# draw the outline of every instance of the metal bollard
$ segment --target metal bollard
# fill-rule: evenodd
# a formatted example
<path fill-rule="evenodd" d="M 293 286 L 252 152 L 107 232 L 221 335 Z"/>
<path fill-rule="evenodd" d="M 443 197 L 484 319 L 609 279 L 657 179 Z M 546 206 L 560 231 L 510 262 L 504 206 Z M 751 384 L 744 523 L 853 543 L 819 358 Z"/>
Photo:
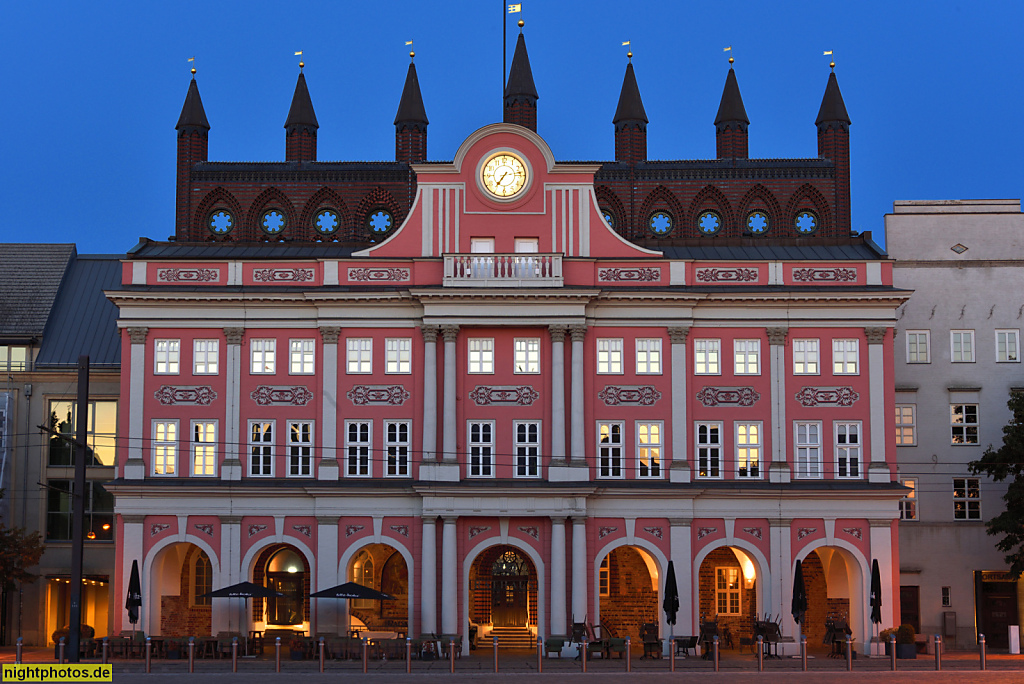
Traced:
<path fill-rule="evenodd" d="M 631 636 L 627 635 L 626 640 L 626 656 L 625 658 L 626 662 L 625 664 L 626 672 L 631 672 Z"/>
<path fill-rule="evenodd" d="M 280 674 L 281 668 L 281 638 L 276 636 L 275 643 L 275 664 L 276 672 Z"/>
<path fill-rule="evenodd" d="M 984 633 L 979 633 L 980 661 L 980 670 L 987 670 L 987 652 L 986 639 Z"/>
<path fill-rule="evenodd" d="M 801 667 L 802 671 L 806 672 L 808 667 L 807 642 L 807 635 L 801 635 L 800 648 Z"/>
<path fill-rule="evenodd" d="M 758 672 L 763 672 L 764 661 L 763 640 L 763 635 L 758 635 L 756 647 L 757 647 L 757 668 Z"/>
<path fill-rule="evenodd" d="M 189 637 L 188 648 L 188 670 L 189 674 L 194 673 L 195 653 L 195 637 Z"/>
<path fill-rule="evenodd" d="M 497 674 L 499 671 L 498 648 L 499 641 L 498 637 L 494 635 L 493 640 L 493 671 Z"/>
<path fill-rule="evenodd" d="M 449 646 L 450 666 L 450 672 L 454 674 L 455 668 L 455 642 L 454 638 L 450 638 Z"/>
<path fill-rule="evenodd" d="M 712 652 L 714 668 L 714 672 L 719 672 L 720 665 L 719 658 L 719 638 L 716 634 L 713 638 L 712 648 Z"/>
<path fill-rule="evenodd" d="M 406 670 L 407 674 L 411 673 L 412 642 L 411 637 L 406 637 Z"/>
<path fill-rule="evenodd" d="M 540 636 L 537 637 L 538 669 L 538 673 L 543 673 L 543 638 Z"/>
<path fill-rule="evenodd" d="M 368 670 L 368 639 L 365 637 L 363 637 L 362 642 L 362 670 L 365 674 Z"/>
<path fill-rule="evenodd" d="M 668 644 L 670 653 L 670 672 L 675 672 L 676 651 L 674 639 L 671 639 Z"/>
<path fill-rule="evenodd" d="M 104 637 L 102 641 L 101 656 L 101 664 L 107 664 L 109 659 L 109 644 L 108 637 Z"/>
<path fill-rule="evenodd" d="M 941 657 L 942 643 L 942 639 L 941 635 L 937 634 L 934 637 L 935 661 L 935 671 L 941 671 L 942 667 Z"/>
<path fill-rule="evenodd" d="M 588 641 L 586 637 L 583 637 L 581 648 L 581 656 L 582 672 L 587 673 L 587 663 Z"/>
<path fill-rule="evenodd" d="M 15 664 L 22 664 L 23 637 L 18 637 L 16 644 L 16 657 Z M 106 639 L 104 639 L 104 647 L 106 644 Z M 107 662 L 104 660 L 104 664 Z"/>
<path fill-rule="evenodd" d="M 319 670 L 321 674 L 325 671 L 325 646 L 324 637 L 320 637 L 319 642 Z"/>
<path fill-rule="evenodd" d="M 146 636 L 145 645 L 146 649 L 145 662 L 145 671 L 147 674 L 151 673 L 151 664 L 152 648 L 151 637 Z"/>
<path fill-rule="evenodd" d="M 237 674 L 238 652 L 238 637 L 233 637 L 232 640 L 231 650 L 232 656 L 232 672 Z"/>
<path fill-rule="evenodd" d="M 848 634 L 846 637 L 846 649 L 847 671 L 853 671 L 853 653 L 852 636 Z"/>
<path fill-rule="evenodd" d="M 891 671 L 897 671 L 896 635 L 890 635 L 889 639 L 890 655 L 890 663 Z"/>
<path fill-rule="evenodd" d="M 59 641 L 58 652 L 58 660 L 59 664 L 64 664 L 65 660 L 64 658 L 65 652 L 65 637 L 61 637 Z"/>

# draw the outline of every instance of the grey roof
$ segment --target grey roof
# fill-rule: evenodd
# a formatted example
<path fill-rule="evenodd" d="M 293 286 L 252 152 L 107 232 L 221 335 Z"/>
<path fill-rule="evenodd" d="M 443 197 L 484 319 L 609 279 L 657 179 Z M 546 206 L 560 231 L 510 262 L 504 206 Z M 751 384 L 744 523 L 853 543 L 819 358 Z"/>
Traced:
<path fill-rule="evenodd" d="M 621 121 L 641 121 L 648 124 L 648 120 L 642 100 L 631 61 L 627 66 L 615 114 L 612 123 L 617 124 Z"/>
<path fill-rule="evenodd" d="M 429 124 L 423 102 L 416 69 L 414 64 L 410 63 L 394 124 L 405 123 L 414 123 Z"/>
<path fill-rule="evenodd" d="M 45 331 L 36 362 L 36 367 L 75 366 L 80 355 L 89 355 L 91 366 L 120 367 L 120 338 L 116 322 L 118 315 L 117 307 L 105 297 L 104 290 L 121 289 L 121 257 L 114 255 L 83 255 L 72 261 L 58 295 Z"/>
<path fill-rule="evenodd" d="M 829 77 L 821 105 L 816 119 L 815 124 L 818 125 L 824 122 L 835 121 L 845 122 L 848 126 L 851 122 L 834 72 L 833 70 Z"/>
<path fill-rule="evenodd" d="M 719 109 L 714 122 L 717 125 L 725 122 L 738 121 L 749 124 L 735 74 L 734 68 L 730 68 L 728 73 L 721 100 Z"/>
<path fill-rule="evenodd" d="M 253 243 L 231 242 L 155 242 L 143 237 L 139 244 L 127 253 L 129 258 L 149 258 L 228 259 L 256 259 L 260 258 L 289 259 L 344 258 L 356 250 L 365 249 L 366 245 L 351 246 L 334 243 Z"/>
<path fill-rule="evenodd" d="M 210 126 L 203 107 L 197 84 L 194 77 L 191 81 L 179 119 L 176 125 L 176 130 L 180 130 L 187 127 L 197 127 L 205 130 L 209 130 Z"/>
<path fill-rule="evenodd" d="M 77 250 L 73 244 L 21 244 L 8 243 L 0 245 L 0 262 L 8 267 L 0 270 L 0 335 L 9 338 L 15 337 L 28 339 L 42 335 L 68 264 Z"/>
<path fill-rule="evenodd" d="M 649 248 L 661 250 L 667 258 L 675 259 L 722 260 L 857 260 L 877 260 L 885 257 L 885 253 L 870 241 L 870 237 L 866 236 L 862 241 L 845 244 L 794 244 L 758 243 L 755 238 L 744 244 L 715 244 L 711 238 L 706 244 L 661 246 L 648 243 Z"/>
<path fill-rule="evenodd" d="M 310 127 L 315 129 L 319 127 L 304 75 L 300 71 L 297 81 L 289 111 L 284 127 Z"/>

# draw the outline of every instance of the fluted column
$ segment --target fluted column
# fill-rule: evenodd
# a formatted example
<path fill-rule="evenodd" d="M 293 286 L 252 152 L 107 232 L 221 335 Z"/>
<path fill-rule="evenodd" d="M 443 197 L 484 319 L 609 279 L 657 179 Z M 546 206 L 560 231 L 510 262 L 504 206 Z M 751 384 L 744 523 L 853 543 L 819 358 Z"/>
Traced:
<path fill-rule="evenodd" d="M 241 567 L 241 516 L 220 516 L 221 540 L 219 559 L 221 574 L 222 586 L 229 586 L 244 580 Z M 213 633 L 221 631 L 235 631 L 244 633 L 248 631 L 248 622 L 245 618 L 246 598 L 229 598 L 223 599 L 225 608 L 219 616 L 214 612 L 212 625 Z"/>
<path fill-rule="evenodd" d="M 457 462 L 457 430 L 456 415 L 457 405 L 456 398 L 457 386 L 456 381 L 457 377 L 456 342 L 459 331 L 459 326 L 453 325 L 442 326 L 442 332 L 444 339 L 444 368 L 443 391 L 443 446 L 442 461 Z"/>
<path fill-rule="evenodd" d="M 223 331 L 226 343 L 226 349 L 224 369 L 225 375 L 225 410 L 223 434 L 224 446 L 224 455 L 219 471 L 221 480 L 241 480 L 243 471 L 243 466 L 239 454 L 242 449 L 240 445 L 243 438 L 240 434 L 240 403 L 242 363 L 242 346 L 245 329 L 240 327 L 225 327 Z"/>
<path fill-rule="evenodd" d="M 691 481 L 691 471 L 687 457 L 689 451 L 687 405 L 687 373 L 686 344 L 690 327 L 669 327 L 667 330 L 671 345 L 671 381 L 672 403 L 671 407 L 672 427 L 672 443 L 671 462 L 669 466 L 669 477 L 671 482 L 686 483 Z"/>
<path fill-rule="evenodd" d="M 771 399 L 771 432 L 772 439 L 771 462 L 768 467 L 769 480 L 774 483 L 787 483 L 791 481 L 792 471 L 788 457 L 788 432 L 786 412 L 786 382 L 787 368 L 785 354 L 785 346 L 788 334 L 788 327 L 771 327 L 766 329 L 769 346 L 769 352 Z"/>
<path fill-rule="evenodd" d="M 424 340 L 423 415 L 422 438 L 422 456 L 421 461 L 428 462 L 437 460 L 437 406 L 436 402 L 437 392 L 437 354 L 436 343 L 439 330 L 438 326 L 424 325 L 420 328 Z"/>
<path fill-rule="evenodd" d="M 586 464 L 585 449 L 584 376 L 584 341 L 586 333 L 586 326 L 577 325 L 570 328 L 571 340 L 571 442 L 570 461 L 577 466 Z"/>
<path fill-rule="evenodd" d="M 866 327 L 865 332 L 868 344 L 868 356 L 870 443 L 868 473 L 868 478 L 870 482 L 886 483 L 891 480 L 890 470 L 886 462 L 886 446 L 889 429 L 886 425 L 886 418 L 890 415 L 885 409 L 885 398 L 884 343 L 887 327 Z"/>
<path fill-rule="evenodd" d="M 572 555 L 572 618 L 574 622 L 581 621 L 590 614 L 588 610 L 588 561 L 586 531 L 586 518 L 582 517 L 573 518 Z"/>
<path fill-rule="evenodd" d="M 458 601 L 457 589 L 459 572 L 458 567 L 456 529 L 457 517 L 443 517 L 442 562 L 442 634 L 459 634 L 457 613 Z"/>
<path fill-rule="evenodd" d="M 144 445 L 149 443 L 145 431 L 143 410 L 145 391 L 144 381 L 147 369 L 146 358 L 146 341 L 149 329 L 145 327 L 131 327 L 127 329 L 131 345 L 130 354 L 130 383 L 129 400 L 127 408 L 122 402 L 122 410 L 128 410 L 128 457 L 123 470 L 123 478 L 128 479 L 142 479 L 147 475 L 143 455 Z"/>
<path fill-rule="evenodd" d="M 565 518 L 552 518 L 550 561 L 551 592 L 550 607 L 550 635 L 567 635 L 565 581 L 566 583 L 566 549 Z"/>
<path fill-rule="evenodd" d="M 145 515 L 121 515 L 119 520 L 122 530 L 122 568 L 119 579 L 120 585 L 115 590 L 126 596 L 133 560 L 144 558 L 144 529 Z M 143 575 L 142 580 L 143 593 L 139 616 L 139 627 L 150 633 L 156 633 L 161 629 L 158 621 L 159 611 L 150 611 L 150 601 L 154 592 L 147 593 L 149 588 L 149 578 Z M 121 629 L 130 629 L 131 625 L 127 623 L 127 615 L 125 611 L 120 610 L 115 612 L 115 634 L 119 624 Z M 140 571 L 146 571 L 145 565 L 140 564 Z"/>
<path fill-rule="evenodd" d="M 696 634 L 699 626 L 694 608 L 693 564 L 691 526 L 693 520 L 689 518 L 669 518 L 670 557 L 674 562 L 674 566 L 679 594 L 679 609 L 677 616 L 676 634 Z"/>
<path fill-rule="evenodd" d="M 338 344 L 341 327 L 320 327 L 323 344 L 322 414 L 320 424 L 322 454 L 317 474 L 319 480 L 337 480 L 339 476 L 339 467 L 337 455 L 337 418 L 338 414 L 337 397 L 338 373 Z"/>
<path fill-rule="evenodd" d="M 337 516 L 317 516 L 317 570 L 316 591 L 339 585 L 338 568 L 338 526 L 339 520 Z M 340 602 L 335 599 L 315 599 L 315 611 L 313 617 L 315 624 L 314 632 L 345 633 L 338 631 Z M 348 628 L 347 618 L 344 623 L 344 629 Z"/>
<path fill-rule="evenodd" d="M 428 634 L 437 632 L 436 607 L 437 603 L 436 560 L 436 521 L 434 517 L 424 517 L 422 521 L 422 529 L 420 575 L 421 597 L 420 624 L 420 633 Z"/>
<path fill-rule="evenodd" d="M 793 518 L 769 518 L 769 568 L 770 580 L 765 579 L 763 569 L 757 568 L 762 576 L 757 580 L 762 588 L 762 611 L 769 614 L 781 614 L 782 634 L 793 634 L 798 642 L 799 632 L 791 613 L 793 574 L 795 564 L 792 555 L 792 528 Z"/>
<path fill-rule="evenodd" d="M 551 458 L 552 462 L 564 461 L 566 453 L 565 428 L 565 393 L 564 362 L 564 342 L 567 326 L 553 325 L 548 327 L 552 344 L 551 359 L 551 395 L 552 399 L 551 418 Z"/>

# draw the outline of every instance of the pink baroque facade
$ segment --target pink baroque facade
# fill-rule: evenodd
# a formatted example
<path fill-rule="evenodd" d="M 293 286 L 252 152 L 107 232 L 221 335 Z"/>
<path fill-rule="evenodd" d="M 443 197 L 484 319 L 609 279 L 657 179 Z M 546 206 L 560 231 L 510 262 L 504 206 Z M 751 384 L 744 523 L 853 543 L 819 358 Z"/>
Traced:
<path fill-rule="evenodd" d="M 415 163 L 416 197 L 400 224 L 383 240 L 354 249 L 339 243 L 238 243 L 233 257 L 229 243 L 143 243 L 124 261 L 124 289 L 109 295 L 119 308 L 123 342 L 121 435 L 115 483 L 118 541 L 117 591 L 123 595 L 133 559 L 143 570 L 145 633 L 167 634 L 175 629 L 168 605 L 208 613 L 212 633 L 287 628 L 344 635 L 351 626 L 410 634 L 484 634 L 503 626 L 534 635 L 568 634 L 574 621 L 606 622 L 635 637 L 640 622 L 653 621 L 668 635 L 661 604 L 670 560 L 682 595 L 676 634 L 696 634 L 702 619 L 726 622 L 781 614 L 784 635 L 799 634 L 789 610 L 795 562 L 814 556 L 812 576 L 831 609 L 844 611 L 858 641 L 868 641 L 871 562 L 881 565 L 884 626 L 898 620 L 898 502 L 904 491 L 894 481 L 892 333 L 896 309 L 908 295 L 892 287 L 892 265 L 868 239 L 808 239 L 750 253 L 738 239 L 719 241 L 719 256 L 680 243 L 655 249 L 630 243 L 608 226 L 595 193 L 596 164 L 557 162 L 545 141 L 522 125 L 494 124 L 472 133 L 448 163 Z M 247 580 L 272 585 L 287 596 L 275 602 L 196 598 L 202 590 Z M 390 603 L 309 599 L 310 592 L 353 580 L 396 596 Z M 521 168 L 521 186 L 502 185 Z"/>

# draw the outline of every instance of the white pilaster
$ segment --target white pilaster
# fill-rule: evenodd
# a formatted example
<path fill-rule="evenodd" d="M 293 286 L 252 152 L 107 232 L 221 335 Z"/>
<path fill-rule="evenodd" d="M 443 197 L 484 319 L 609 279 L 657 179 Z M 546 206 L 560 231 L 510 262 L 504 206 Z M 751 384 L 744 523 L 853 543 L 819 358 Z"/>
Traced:
<path fill-rule="evenodd" d="M 456 528 L 457 517 L 444 517 L 442 545 L 442 634 L 460 634 L 457 615 L 458 599 L 457 589 L 458 572 Z"/>
<path fill-rule="evenodd" d="M 338 575 L 338 518 L 334 516 L 322 516 L 317 518 L 318 527 L 317 534 L 317 580 L 314 592 L 332 587 L 340 583 Z M 339 630 L 338 613 L 339 601 L 335 599 L 314 599 L 315 605 L 312 620 L 314 625 L 313 633 L 326 632 L 336 634 L 345 634 Z M 347 620 L 343 627 L 347 630 L 348 625 Z"/>
<path fill-rule="evenodd" d="M 792 595 L 792 573 L 793 565 L 791 537 L 792 519 L 786 518 L 769 519 L 770 549 L 769 553 L 770 573 L 770 582 L 761 581 L 765 593 L 762 604 L 768 614 L 780 614 L 782 634 L 793 634 L 799 644 L 798 630 L 791 613 Z"/>
<path fill-rule="evenodd" d="M 572 621 L 581 621 L 587 616 L 591 614 L 588 608 L 588 561 L 586 531 L 586 517 L 573 518 L 572 553 L 572 585 L 571 590 Z"/>
<path fill-rule="evenodd" d="M 436 523 L 433 517 L 422 519 L 422 540 L 420 570 L 421 590 L 420 634 L 437 633 L 436 607 L 437 603 L 436 561 Z"/>
<path fill-rule="evenodd" d="M 773 483 L 787 483 L 791 481 L 792 472 L 788 461 L 786 410 L 786 375 L 785 346 L 789 328 L 782 327 L 766 328 L 769 345 L 769 354 L 771 393 L 771 430 L 772 442 L 771 461 L 768 467 L 769 481 Z"/>
<path fill-rule="evenodd" d="M 552 399 L 551 420 L 551 459 L 554 462 L 565 460 L 565 414 L 564 341 L 567 327 L 552 325 L 549 329 L 551 340 L 551 395 Z"/>
<path fill-rule="evenodd" d="M 889 413 L 886 409 L 885 402 L 884 342 L 887 328 L 883 327 L 870 327 L 865 329 L 868 347 L 869 399 L 870 445 L 868 472 L 869 481 L 875 483 L 886 483 L 891 481 L 890 470 L 886 462 L 886 444 L 889 434 L 886 419 Z"/>
<path fill-rule="evenodd" d="M 437 335 L 440 329 L 436 326 L 424 325 L 421 329 L 424 342 L 424 373 L 423 384 L 424 390 L 422 438 L 422 462 L 431 462 L 436 460 L 437 438 L 437 406 L 436 402 L 437 390 Z"/>
<path fill-rule="evenodd" d="M 214 586 L 228 586 L 243 581 L 241 564 L 241 516 L 220 516 L 221 527 L 220 566 L 220 583 Z M 221 631 L 248 631 L 248 620 L 246 620 L 246 599 L 240 598 L 218 599 L 225 606 L 219 617 L 214 612 L 212 628 L 214 633 Z M 214 601 L 214 606 L 219 601 Z"/>
<path fill-rule="evenodd" d="M 679 635 L 689 635 L 698 634 L 699 626 L 696 607 L 700 605 L 697 594 L 699 587 L 693 583 L 693 571 L 691 525 L 692 520 L 688 518 L 674 518 L 669 520 L 670 526 L 670 558 L 674 561 L 674 565 L 679 593 L 679 605 L 675 633 Z"/>
<path fill-rule="evenodd" d="M 691 472 L 687 457 L 688 449 L 687 381 L 686 343 L 689 332 L 689 327 L 669 327 L 668 332 L 671 344 L 671 381 L 672 403 L 671 407 L 672 425 L 672 443 L 671 462 L 669 466 L 669 478 L 672 483 L 687 483 L 691 481 Z"/>
<path fill-rule="evenodd" d="M 570 327 L 571 341 L 571 427 L 570 464 L 576 466 L 584 466 L 586 462 L 585 454 L 584 371 L 584 341 L 586 334 L 586 326 L 579 325 Z"/>
<path fill-rule="evenodd" d="M 130 480 L 146 478 L 146 470 L 143 458 L 143 450 L 146 443 L 143 407 L 144 403 L 144 383 L 146 372 L 146 340 L 148 333 L 148 327 L 132 327 L 127 329 L 131 341 L 130 360 L 130 380 L 129 401 L 127 407 L 122 401 L 122 410 L 128 410 L 129 437 L 128 442 L 128 456 L 123 469 L 123 477 Z"/>
<path fill-rule="evenodd" d="M 225 367 L 225 410 L 223 434 L 224 444 L 224 457 L 220 467 L 220 479 L 225 480 L 240 480 L 242 476 L 242 462 L 239 457 L 240 447 L 240 398 L 242 343 L 244 336 L 244 328 L 223 328 L 226 344 Z"/>
<path fill-rule="evenodd" d="M 868 521 L 870 526 L 870 556 L 865 583 L 865 597 L 870 601 L 871 560 L 877 560 L 880 572 L 882 604 L 881 608 L 882 626 L 896 624 L 893 609 L 895 602 L 895 592 L 897 588 L 893 583 L 892 521 L 887 519 L 873 519 Z M 871 631 L 870 611 L 864 623 Z M 866 640 L 874 635 L 870 634 L 862 637 Z"/>
<path fill-rule="evenodd" d="M 565 518 L 552 518 L 550 564 L 551 589 L 550 610 L 550 635 L 567 635 L 565 581 L 566 583 L 566 552 Z"/>
<path fill-rule="evenodd" d="M 442 461 L 457 462 L 457 404 L 456 400 L 457 386 L 456 381 L 457 377 L 456 342 L 460 327 L 453 325 L 442 326 L 442 331 L 444 339 L 444 369 L 443 392 L 443 446 Z"/>
<path fill-rule="evenodd" d="M 153 578 L 153 568 L 148 565 L 143 555 L 144 547 L 144 537 L 143 532 L 145 515 L 123 515 L 120 520 L 123 536 L 121 555 L 122 568 L 120 572 L 120 584 L 115 590 L 121 595 L 126 595 L 133 562 L 138 559 L 143 591 L 143 599 L 139 617 L 139 626 L 149 634 L 160 634 L 160 627 L 157 623 L 159 612 L 152 613 L 148 610 L 152 600 L 159 600 L 158 591 L 153 590 L 158 583 Z M 125 610 L 120 610 L 115 613 L 115 630 L 130 628 Z"/>
<path fill-rule="evenodd" d="M 320 422 L 321 458 L 317 474 L 318 480 L 337 480 L 339 476 L 339 467 L 337 455 L 337 418 L 338 414 L 337 397 L 338 371 L 338 342 L 341 330 L 339 327 L 325 327 L 320 328 L 323 345 L 323 353 L 322 413 Z"/>

